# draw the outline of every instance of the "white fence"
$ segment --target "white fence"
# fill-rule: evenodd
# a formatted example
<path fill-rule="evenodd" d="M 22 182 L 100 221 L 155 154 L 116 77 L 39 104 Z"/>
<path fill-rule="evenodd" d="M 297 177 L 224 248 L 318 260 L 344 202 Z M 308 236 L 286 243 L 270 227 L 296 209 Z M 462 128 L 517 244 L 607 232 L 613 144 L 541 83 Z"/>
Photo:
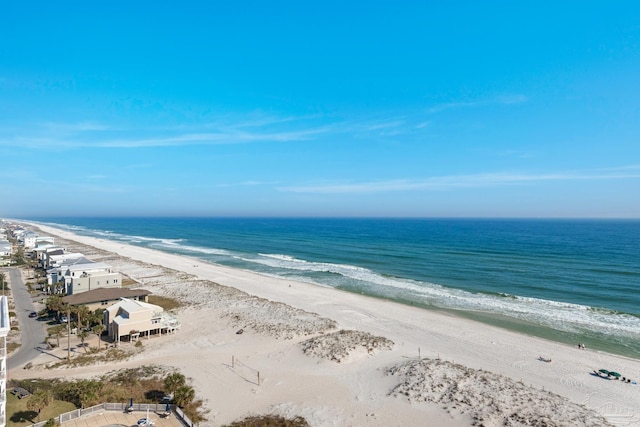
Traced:
<path fill-rule="evenodd" d="M 143 403 L 130 405 L 126 403 L 104 403 L 87 408 L 74 410 L 60 415 L 54 418 L 59 424 L 75 419 L 92 416 L 103 411 L 118 411 L 122 412 L 129 411 L 143 411 L 164 412 L 166 408 L 167 404 L 145 404 Z M 189 427 L 194 427 L 196 426 L 184 413 L 180 408 L 175 405 L 169 405 L 171 411 L 174 413 L 184 426 Z M 43 421 L 32 425 L 29 427 L 42 427 L 49 421 Z"/>

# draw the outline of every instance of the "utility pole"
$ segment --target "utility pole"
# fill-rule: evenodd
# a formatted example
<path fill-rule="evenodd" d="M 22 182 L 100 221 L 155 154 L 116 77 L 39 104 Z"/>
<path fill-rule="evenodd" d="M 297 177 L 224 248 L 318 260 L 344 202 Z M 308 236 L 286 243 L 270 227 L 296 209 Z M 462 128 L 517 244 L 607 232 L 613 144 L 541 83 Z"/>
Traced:
<path fill-rule="evenodd" d="M 68 345 L 68 349 L 67 362 L 70 363 L 70 307 L 68 307 L 67 310 L 67 329 Z"/>

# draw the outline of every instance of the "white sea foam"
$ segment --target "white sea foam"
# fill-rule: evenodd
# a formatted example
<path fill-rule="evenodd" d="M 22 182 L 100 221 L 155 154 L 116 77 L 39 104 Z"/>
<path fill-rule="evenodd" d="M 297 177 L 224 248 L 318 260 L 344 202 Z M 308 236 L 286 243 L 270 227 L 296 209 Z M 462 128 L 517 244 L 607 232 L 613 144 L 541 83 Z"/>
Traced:
<path fill-rule="evenodd" d="M 518 296 L 502 296 L 470 292 L 458 289 L 450 288 L 431 283 L 385 276 L 365 268 L 349 265 L 306 261 L 282 254 L 259 254 L 257 258 L 237 257 L 246 262 L 259 264 L 278 269 L 303 272 L 323 272 L 337 274 L 344 278 L 344 286 L 355 285 L 366 286 L 366 291 L 380 296 L 407 299 L 444 308 L 500 314 L 516 318 L 540 325 L 567 332 L 579 332 L 590 331 L 627 337 L 632 336 L 640 338 L 640 318 L 629 315 L 596 310 L 591 307 L 573 303 Z M 317 279 L 306 278 L 304 281 L 317 283 Z M 300 273 L 297 278 L 305 278 Z"/>
<path fill-rule="evenodd" d="M 163 246 L 175 251 L 175 250 L 194 253 L 197 254 L 215 255 L 219 255 L 232 256 L 231 252 L 222 249 L 210 248 L 180 244 L 181 239 L 174 239 L 170 240 L 164 239 L 156 245 L 158 246 Z"/>

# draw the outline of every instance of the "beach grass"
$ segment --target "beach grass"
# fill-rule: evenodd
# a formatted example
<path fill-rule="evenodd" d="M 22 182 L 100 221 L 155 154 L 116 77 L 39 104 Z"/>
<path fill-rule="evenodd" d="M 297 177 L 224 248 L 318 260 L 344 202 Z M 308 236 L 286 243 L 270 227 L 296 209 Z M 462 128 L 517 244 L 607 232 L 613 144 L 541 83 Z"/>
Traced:
<path fill-rule="evenodd" d="M 228 425 L 228 427 L 305 427 L 309 425 L 305 419 L 301 417 L 297 417 L 293 419 L 287 419 L 283 417 L 274 415 L 266 415 L 264 416 L 251 416 L 239 421 L 234 422 Z"/>
<path fill-rule="evenodd" d="M 156 305 L 162 307 L 165 311 L 169 311 L 180 308 L 184 305 L 177 300 L 170 298 L 162 296 L 156 295 L 148 295 L 148 303 Z"/>

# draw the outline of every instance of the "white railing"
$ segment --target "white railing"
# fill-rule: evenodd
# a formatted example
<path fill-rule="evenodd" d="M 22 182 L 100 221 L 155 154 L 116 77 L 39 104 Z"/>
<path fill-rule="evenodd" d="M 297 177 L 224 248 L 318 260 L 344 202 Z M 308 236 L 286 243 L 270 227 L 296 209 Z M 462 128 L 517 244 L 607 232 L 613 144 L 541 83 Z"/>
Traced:
<path fill-rule="evenodd" d="M 72 420 L 91 416 L 102 411 L 118 411 L 122 412 L 145 411 L 164 412 L 166 408 L 167 404 L 145 404 L 143 403 L 130 405 L 126 403 L 104 403 L 87 408 L 79 409 L 62 414 L 52 418 L 61 424 Z M 197 426 L 184 413 L 180 408 L 175 405 L 169 405 L 171 411 L 175 413 L 182 424 L 188 427 L 193 427 Z M 42 427 L 49 421 L 43 421 L 27 427 Z"/>

